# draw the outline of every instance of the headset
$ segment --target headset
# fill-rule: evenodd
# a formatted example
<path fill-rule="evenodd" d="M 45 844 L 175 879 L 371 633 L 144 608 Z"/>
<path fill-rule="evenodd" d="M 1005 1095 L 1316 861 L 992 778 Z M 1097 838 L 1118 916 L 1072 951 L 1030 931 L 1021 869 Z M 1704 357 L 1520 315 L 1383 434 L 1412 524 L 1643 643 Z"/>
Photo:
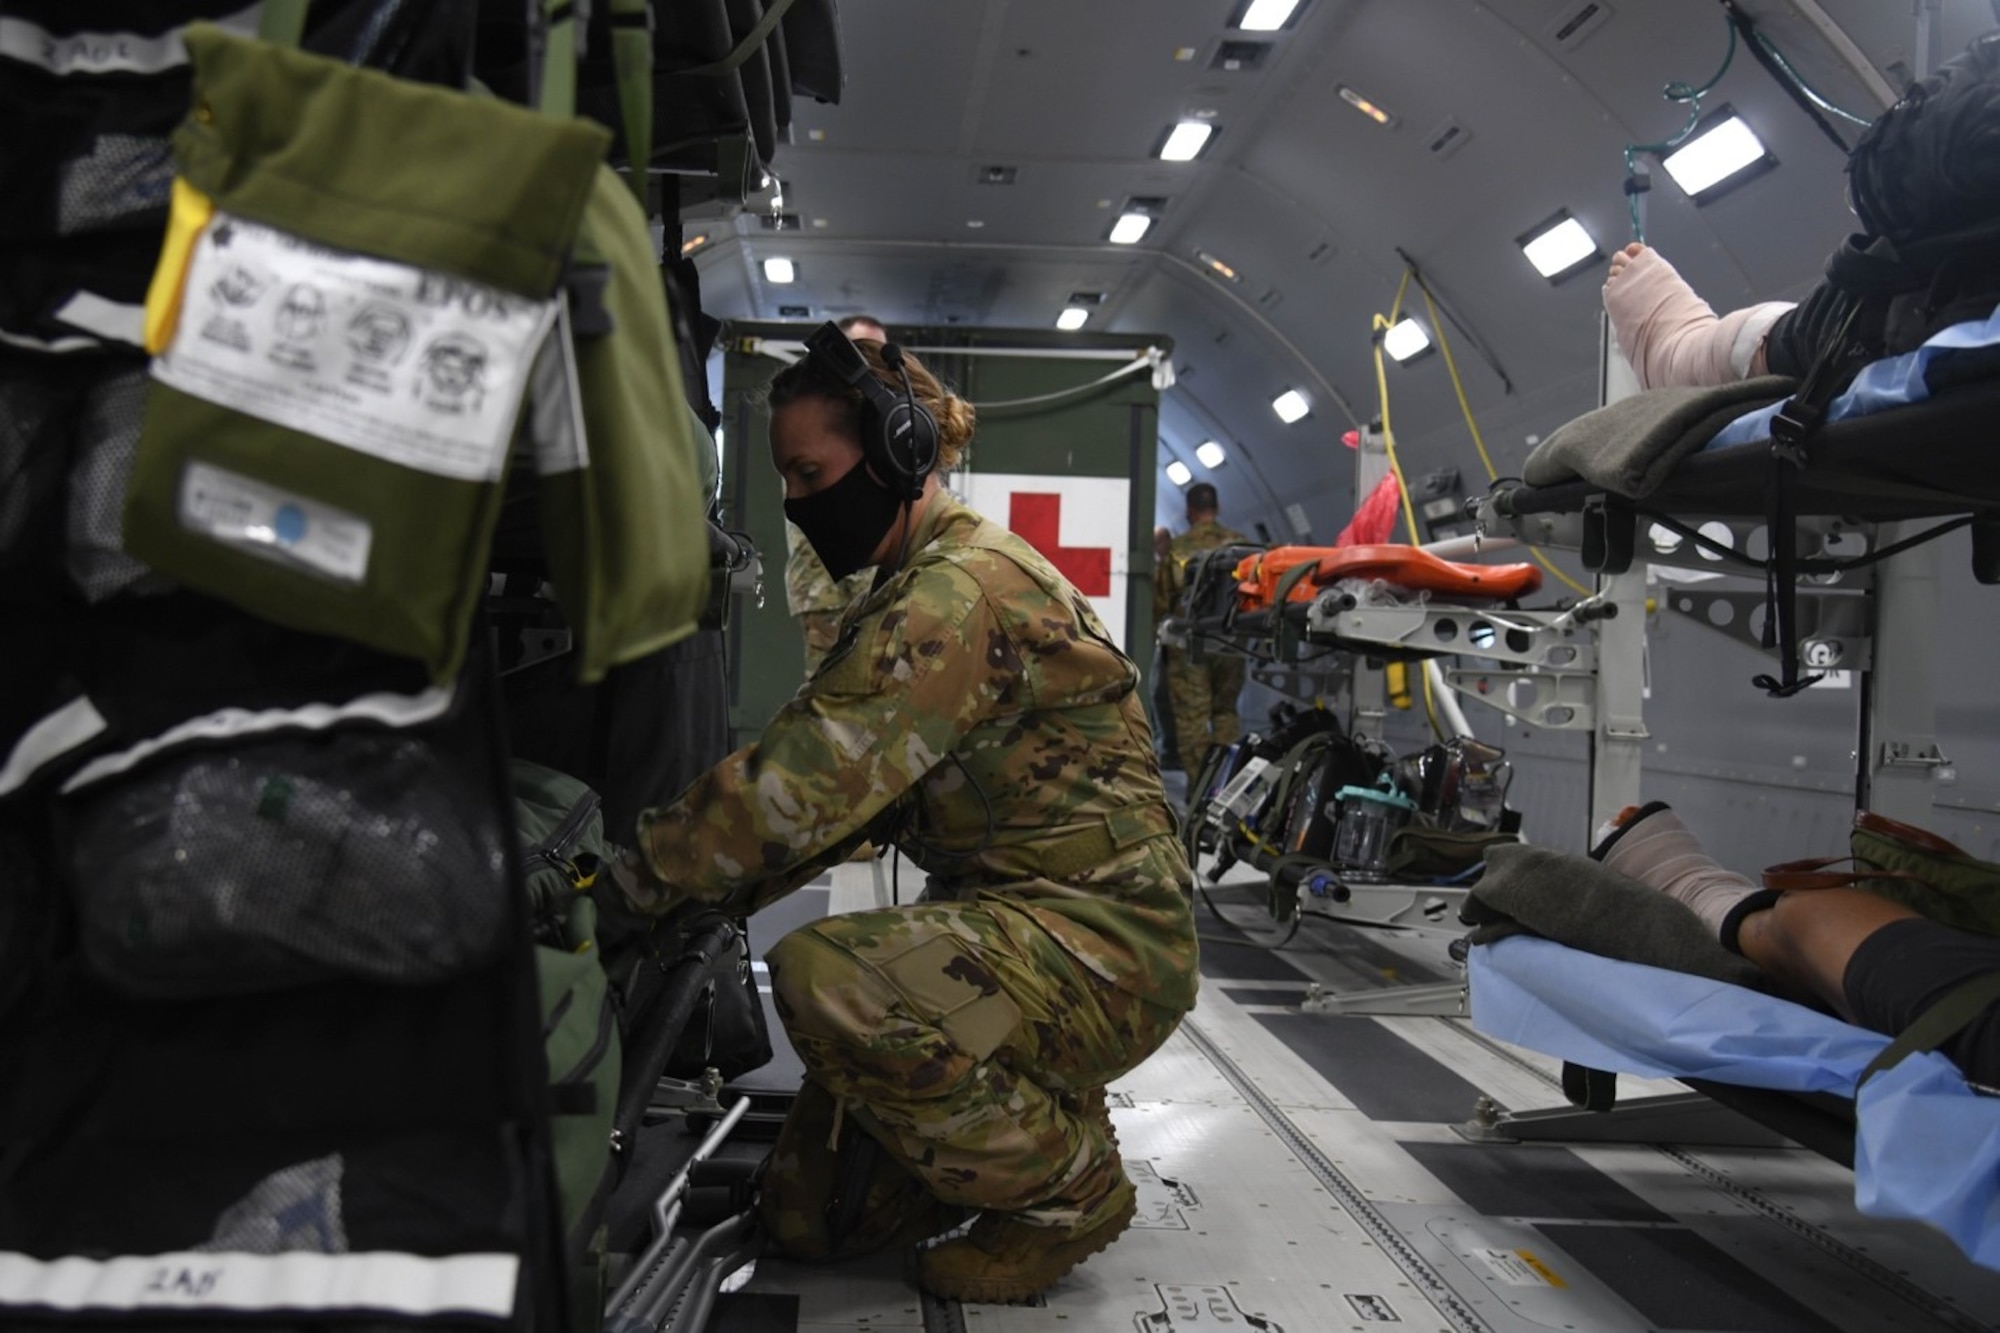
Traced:
<path fill-rule="evenodd" d="M 902 372 L 905 391 L 900 399 L 875 375 L 860 350 L 834 322 L 826 322 L 805 341 L 809 357 L 845 384 L 859 389 L 863 399 L 858 427 L 865 461 L 891 492 L 907 502 L 920 498 L 924 483 L 938 462 L 939 439 L 937 424 L 928 409 L 914 399 L 900 346 L 885 344 L 883 361 Z"/>

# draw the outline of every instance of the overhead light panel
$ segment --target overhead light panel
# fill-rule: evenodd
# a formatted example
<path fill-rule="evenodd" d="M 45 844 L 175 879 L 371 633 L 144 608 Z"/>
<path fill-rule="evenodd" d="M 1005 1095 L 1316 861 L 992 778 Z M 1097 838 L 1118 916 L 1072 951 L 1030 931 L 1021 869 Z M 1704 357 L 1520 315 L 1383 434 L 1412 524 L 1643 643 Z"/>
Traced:
<path fill-rule="evenodd" d="M 1517 238 L 1517 243 L 1538 273 L 1554 282 L 1571 276 L 1602 255 L 1595 240 L 1567 210 L 1561 210 L 1551 218 Z"/>
<path fill-rule="evenodd" d="M 1662 165 L 1684 192 L 1700 203 L 1717 194 L 1725 183 L 1740 183 L 1737 175 L 1754 167 L 1776 166 L 1764 145 L 1741 117 L 1725 108 L 1718 112 L 1715 123 L 1663 158 Z"/>
<path fill-rule="evenodd" d="M 1350 87 L 1338 84 L 1337 91 L 1340 98 L 1379 124 L 1392 125 L 1396 119 L 1394 115 Z"/>
<path fill-rule="evenodd" d="M 1192 471 L 1185 462 L 1175 459 L 1168 463 L 1165 470 L 1168 477 L 1176 486 L 1185 487 L 1190 484 L 1193 479 Z"/>
<path fill-rule="evenodd" d="M 680 248 L 683 257 L 689 256 L 707 245 L 709 238 L 707 234 L 698 234 L 683 241 Z"/>
<path fill-rule="evenodd" d="M 1406 362 L 1430 349 L 1433 343 L 1424 328 L 1412 318 L 1404 318 L 1386 331 L 1383 336 L 1383 350 L 1398 363 Z"/>
<path fill-rule="evenodd" d="M 1196 456 L 1204 466 L 1212 470 L 1223 465 L 1226 460 L 1226 451 L 1220 443 L 1209 439 L 1196 447 Z"/>
<path fill-rule="evenodd" d="M 789 284 L 796 280 L 796 267 L 790 258 L 767 258 L 763 263 L 763 269 L 766 280 L 775 284 Z"/>
<path fill-rule="evenodd" d="M 1152 224 L 1153 218 L 1148 214 L 1137 212 L 1126 212 L 1120 216 L 1110 232 L 1109 241 L 1118 244 L 1134 244 L 1144 236 Z"/>
<path fill-rule="evenodd" d="M 1310 405 L 1303 395 L 1294 389 L 1287 389 L 1272 401 L 1273 410 L 1285 424 L 1292 424 L 1308 415 L 1310 411 Z"/>
<path fill-rule="evenodd" d="M 1251 0 L 1241 17 L 1234 26 L 1244 31 L 1276 31 L 1283 28 L 1299 4 L 1299 0 Z"/>
<path fill-rule="evenodd" d="M 1199 155 L 1212 137 L 1216 127 L 1212 123 L 1200 120 L 1182 120 L 1172 129 L 1158 150 L 1157 156 L 1164 161 L 1191 161 Z"/>
<path fill-rule="evenodd" d="M 1057 321 L 1057 328 L 1066 331 L 1074 331 L 1082 328 L 1089 318 L 1089 310 L 1081 306 L 1072 305 L 1064 309 L 1060 314 Z"/>

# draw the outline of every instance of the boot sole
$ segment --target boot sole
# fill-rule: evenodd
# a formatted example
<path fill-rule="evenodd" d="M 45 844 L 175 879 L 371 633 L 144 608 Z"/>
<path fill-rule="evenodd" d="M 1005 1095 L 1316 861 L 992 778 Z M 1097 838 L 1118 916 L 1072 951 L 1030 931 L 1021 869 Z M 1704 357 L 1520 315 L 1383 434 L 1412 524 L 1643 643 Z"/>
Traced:
<path fill-rule="evenodd" d="M 945 1276 L 929 1274 L 920 1254 L 918 1285 L 935 1296 L 971 1303 L 1015 1304 L 1043 1293 L 1087 1259 L 1109 1247 L 1126 1232 L 1137 1211 L 1136 1193 L 1118 1214 L 1087 1233 L 1050 1247 L 1043 1262 L 1032 1275 L 1026 1274 L 1010 1279 Z"/>

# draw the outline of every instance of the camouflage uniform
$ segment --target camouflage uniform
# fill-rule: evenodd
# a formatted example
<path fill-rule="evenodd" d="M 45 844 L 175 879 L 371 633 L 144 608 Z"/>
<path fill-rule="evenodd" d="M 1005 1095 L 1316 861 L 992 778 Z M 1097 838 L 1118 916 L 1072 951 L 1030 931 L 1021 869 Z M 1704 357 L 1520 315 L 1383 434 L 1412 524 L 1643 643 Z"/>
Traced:
<path fill-rule="evenodd" d="M 781 1247 L 805 1258 L 844 1254 L 950 1224 L 951 1206 L 1002 1211 L 1074 1236 L 1131 1198 L 1097 1091 L 1159 1047 L 1193 1003 L 1197 984 L 1190 874 L 1167 807 L 1132 666 L 1083 599 L 1027 544 L 939 492 L 919 525 L 909 566 L 854 610 L 833 653 L 758 740 L 697 781 L 672 805 L 640 817 L 641 847 L 665 891 L 749 912 L 807 882 L 864 837 L 896 842 L 930 877 L 923 902 L 827 918 L 786 935 L 768 954 L 779 1013 L 808 1073 L 808 1086 L 778 1144 L 764 1190 L 765 1218 Z M 839 1192 L 841 1122 L 856 1124 L 885 1150 L 844 1193 L 865 1199 L 864 1233 L 836 1234 L 827 1218 Z"/>
<path fill-rule="evenodd" d="M 1168 649 L 1167 677 L 1177 750 L 1190 776 L 1198 771 L 1209 746 L 1228 745 L 1242 734 L 1237 704 L 1245 680 L 1245 664 L 1240 657 L 1212 655 L 1197 664 L 1187 648 Z M 1177 613 L 1185 587 L 1187 561 L 1199 553 L 1246 539 L 1210 518 L 1197 523 L 1170 542 L 1168 556 L 1155 580 L 1155 620 Z"/>
<path fill-rule="evenodd" d="M 863 569 L 835 582 L 800 530 L 788 521 L 785 526 L 788 546 L 785 574 L 788 611 L 799 623 L 805 642 L 805 671 L 809 677 L 837 641 L 843 613 L 869 591 L 875 571 L 872 566 Z"/>

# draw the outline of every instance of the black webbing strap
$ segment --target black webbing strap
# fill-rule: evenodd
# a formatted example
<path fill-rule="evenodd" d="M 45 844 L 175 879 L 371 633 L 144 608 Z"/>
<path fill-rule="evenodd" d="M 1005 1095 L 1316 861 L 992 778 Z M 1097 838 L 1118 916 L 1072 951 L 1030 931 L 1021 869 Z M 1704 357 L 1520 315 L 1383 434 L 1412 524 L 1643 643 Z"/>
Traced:
<path fill-rule="evenodd" d="M 1857 1088 L 1875 1075 L 1893 1067 L 1911 1054 L 1932 1051 L 1953 1037 L 2000 998 L 2000 970 L 1976 977 L 1955 987 L 1922 1014 L 1890 1043 L 1863 1071 L 1857 1083 Z"/>
<path fill-rule="evenodd" d="M 734 71 L 744 64 L 764 43 L 792 5 L 793 0 L 772 0 L 760 20 L 727 55 L 714 62 L 671 72 L 673 77 L 718 76 Z"/>
<path fill-rule="evenodd" d="M 1796 475 L 1810 464 L 1809 443 L 1824 421 L 1829 404 L 1850 379 L 1855 366 L 1873 356 L 1873 343 L 1854 334 L 1880 325 L 1887 298 L 1875 293 L 1852 299 L 1836 333 L 1826 342 L 1796 393 L 1782 405 L 1771 423 L 1771 474 L 1767 501 L 1766 614 L 1762 644 L 1779 655 L 1779 675 L 1759 674 L 1752 682 L 1772 697 L 1790 697 L 1820 680 L 1821 676 L 1800 676 L 1796 615 L 1798 570 Z"/>

